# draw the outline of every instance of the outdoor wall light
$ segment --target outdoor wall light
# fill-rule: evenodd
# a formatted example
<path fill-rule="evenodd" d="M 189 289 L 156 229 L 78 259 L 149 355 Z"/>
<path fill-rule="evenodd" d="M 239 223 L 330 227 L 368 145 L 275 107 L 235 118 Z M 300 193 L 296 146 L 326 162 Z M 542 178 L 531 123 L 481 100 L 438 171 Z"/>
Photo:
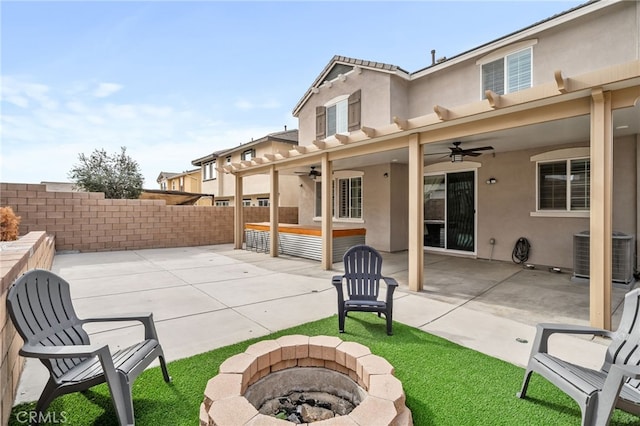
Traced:
<path fill-rule="evenodd" d="M 388 178 L 389 176 L 389 175 L 386 171 L 383 175 L 384 178 Z"/>
<path fill-rule="evenodd" d="M 493 184 L 497 183 L 497 180 L 493 177 L 489 178 L 486 182 L 486 184 L 492 185 Z"/>

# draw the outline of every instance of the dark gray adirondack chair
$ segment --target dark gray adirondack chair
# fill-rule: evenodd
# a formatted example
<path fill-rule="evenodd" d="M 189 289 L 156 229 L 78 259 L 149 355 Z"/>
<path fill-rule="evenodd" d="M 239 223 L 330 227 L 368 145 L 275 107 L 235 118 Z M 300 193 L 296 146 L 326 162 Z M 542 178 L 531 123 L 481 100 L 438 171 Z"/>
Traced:
<path fill-rule="evenodd" d="M 170 382 L 162 348 L 159 342 L 151 313 L 101 318 L 79 319 L 72 305 L 68 282 L 50 271 L 34 269 L 21 276 L 8 291 L 7 308 L 14 325 L 25 342 L 19 353 L 25 357 L 38 358 L 50 372 L 50 377 L 36 405 L 36 411 L 42 414 L 56 397 L 68 393 L 85 390 L 100 383 L 107 382 L 120 425 L 131 425 L 135 424 L 131 388 L 134 380 L 155 358 L 159 358 L 165 382 Z M 144 325 L 145 333 L 144 340 L 130 347 L 111 353 L 109 347 L 92 344 L 83 327 L 86 323 L 105 321 L 139 321 Z"/>
<path fill-rule="evenodd" d="M 332 282 L 338 293 L 339 332 L 344 333 L 345 318 L 349 311 L 377 312 L 379 317 L 385 314 L 388 335 L 392 335 L 393 293 L 398 285 L 395 279 L 382 276 L 382 257 L 374 248 L 364 245 L 356 245 L 347 250 L 343 256 L 344 266 L 344 275 L 333 276 Z M 381 279 L 387 284 L 386 301 L 378 300 L 380 284 Z M 344 297 L 343 282 L 346 286 L 348 299 Z"/>
<path fill-rule="evenodd" d="M 585 326 L 554 324 L 539 324 L 521 390 L 517 395 L 520 399 L 525 397 L 531 374 L 537 372 L 571 397 L 579 404 L 582 414 L 582 425 L 607 425 L 615 407 L 634 414 L 640 415 L 640 343 L 640 289 L 635 289 L 625 295 L 623 314 L 618 330 L 614 332 Z M 548 353 L 548 339 L 553 333 L 586 334 L 612 338 L 600 370 L 593 370 L 567 362 Z"/>

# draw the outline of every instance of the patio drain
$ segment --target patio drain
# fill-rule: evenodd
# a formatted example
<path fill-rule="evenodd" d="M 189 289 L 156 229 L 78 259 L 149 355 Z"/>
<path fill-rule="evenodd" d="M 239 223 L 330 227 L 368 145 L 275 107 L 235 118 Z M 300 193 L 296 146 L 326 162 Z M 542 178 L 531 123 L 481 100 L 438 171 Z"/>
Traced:
<path fill-rule="evenodd" d="M 371 354 L 369 347 L 353 342 L 345 342 L 336 337 L 291 335 L 272 340 L 265 340 L 252 345 L 243 353 L 230 357 L 221 364 L 218 375 L 209 380 L 200 409 L 200 426 L 274 425 L 300 423 L 299 419 L 284 420 L 264 413 L 270 409 L 259 410 L 269 401 L 302 398 L 311 407 L 327 408 L 327 404 L 336 404 L 328 415 L 324 412 L 316 419 L 306 418 L 305 423 L 313 423 L 324 426 L 352 424 L 413 426 L 411 411 L 406 407 L 402 383 L 393 375 L 394 369 L 384 358 Z M 314 413 L 320 411 L 303 408 Z"/>

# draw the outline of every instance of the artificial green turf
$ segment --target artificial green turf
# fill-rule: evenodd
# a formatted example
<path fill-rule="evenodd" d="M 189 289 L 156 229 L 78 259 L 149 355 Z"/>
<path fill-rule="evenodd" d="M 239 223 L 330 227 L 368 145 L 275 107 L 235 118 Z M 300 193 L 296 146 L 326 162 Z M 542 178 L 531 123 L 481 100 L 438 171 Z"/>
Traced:
<path fill-rule="evenodd" d="M 158 367 L 147 370 L 135 381 L 133 393 L 136 424 L 140 426 L 177 425 L 197 425 L 199 421 L 199 409 L 207 381 L 217 374 L 219 365 L 230 356 L 243 352 L 252 343 L 289 334 L 337 336 L 346 341 L 355 341 L 369 347 L 372 353 L 384 357 L 395 367 L 395 374 L 402 382 L 415 425 L 580 425 L 580 409 L 573 400 L 536 374 L 532 376 L 526 400 L 516 398 L 524 373 L 523 369 L 405 325 L 394 322 L 394 336 L 386 336 L 384 321 L 374 314 L 362 313 L 350 313 L 346 323 L 346 334 L 337 333 L 337 316 L 330 317 L 170 363 L 168 367 L 174 381 L 165 385 Z M 117 425 L 106 385 L 95 386 L 89 392 L 66 395 L 55 400 L 48 410 L 54 413 L 63 413 L 67 425 Z M 616 410 L 610 425 L 640 425 L 638 417 Z M 35 403 L 14 406 L 9 426 L 25 425 L 17 417 L 18 413 L 34 409 Z M 210 328 L 215 333 L 215 323 Z"/>

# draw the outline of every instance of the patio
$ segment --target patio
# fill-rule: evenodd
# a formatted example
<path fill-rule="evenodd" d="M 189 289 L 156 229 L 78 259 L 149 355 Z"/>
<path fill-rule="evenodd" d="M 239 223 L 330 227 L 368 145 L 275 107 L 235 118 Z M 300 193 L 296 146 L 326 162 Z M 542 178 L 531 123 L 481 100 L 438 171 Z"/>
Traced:
<path fill-rule="evenodd" d="M 286 256 L 273 258 L 266 254 L 234 249 L 230 244 L 209 246 L 91 253 L 61 253 L 56 255 L 52 269 L 71 283 L 74 302 L 80 316 L 142 311 L 152 311 L 167 360 L 171 361 L 336 314 L 336 296 L 330 278 L 343 267 L 334 263 L 334 271 L 323 271 L 318 262 Z M 587 285 L 571 283 L 569 273 L 553 273 L 542 267 L 530 270 L 511 263 L 425 254 L 425 290 L 419 294 L 407 290 L 407 253 L 384 253 L 383 273 L 396 278 L 400 285 L 394 300 L 394 320 L 423 330 L 500 359 L 522 366 L 526 363 L 537 322 L 567 322 L 575 324 L 589 324 L 589 294 Z M 587 366 L 598 367 L 605 348 L 602 342 L 569 336 L 557 336 L 557 352 Z M 36 361 L 28 360 L 20 382 L 16 403 L 36 400 L 46 380 L 46 370 Z M 102 325 L 89 330 L 94 342 L 117 342 L 122 345 L 133 342 L 140 331 L 134 326 L 124 327 L 121 323 L 117 332 Z M 612 294 L 615 327 L 619 320 L 619 306 L 626 291 L 615 287 Z"/>

